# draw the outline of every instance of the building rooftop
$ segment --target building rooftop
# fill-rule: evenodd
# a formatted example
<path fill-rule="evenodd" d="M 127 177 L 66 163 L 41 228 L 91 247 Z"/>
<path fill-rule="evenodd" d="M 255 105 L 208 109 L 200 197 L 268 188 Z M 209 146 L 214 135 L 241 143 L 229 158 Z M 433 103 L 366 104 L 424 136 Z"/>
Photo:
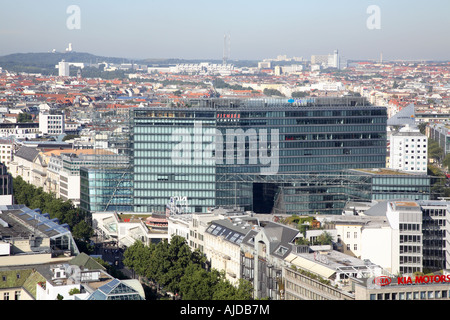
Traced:
<path fill-rule="evenodd" d="M 242 242 L 246 234 L 253 229 L 258 226 L 258 222 L 256 219 L 249 217 L 244 217 L 240 218 L 232 218 L 216 220 L 211 221 L 210 225 L 205 232 L 219 237 L 223 237 L 224 240 L 231 242 L 238 245 Z"/>
<path fill-rule="evenodd" d="M 39 154 L 40 151 L 35 148 L 23 146 L 16 151 L 15 156 L 15 157 L 19 157 L 29 161 L 32 162 L 34 161 Z"/>
<path fill-rule="evenodd" d="M 353 171 L 371 174 L 372 175 L 404 175 L 406 176 L 419 175 L 418 173 L 408 172 L 394 169 L 384 168 L 370 168 L 368 169 L 351 169 L 348 171 Z"/>
<path fill-rule="evenodd" d="M 7 224 L 0 224 L 0 237 L 4 238 L 7 237 L 28 237 L 32 235 L 37 235 L 47 237 L 52 237 L 64 234 L 70 233 L 68 225 L 64 224 L 60 225 L 58 219 L 50 219 L 49 214 L 42 214 L 37 210 L 30 209 L 23 205 L 6 205 L 0 206 L 0 218 Z"/>
<path fill-rule="evenodd" d="M 323 252 L 295 253 L 288 254 L 285 260 L 295 266 L 314 273 L 326 279 L 330 278 L 336 273 L 342 273 L 350 275 L 358 274 L 358 276 L 371 275 L 382 272 L 382 268 L 379 266 L 374 264 L 369 261 L 365 261 L 348 255 L 335 250 L 330 250 Z"/>

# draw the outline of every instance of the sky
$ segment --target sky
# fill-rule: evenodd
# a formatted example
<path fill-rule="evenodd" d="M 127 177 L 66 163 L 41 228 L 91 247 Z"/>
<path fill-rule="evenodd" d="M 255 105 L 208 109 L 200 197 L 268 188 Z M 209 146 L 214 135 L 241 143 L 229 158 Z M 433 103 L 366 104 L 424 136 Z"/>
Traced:
<path fill-rule="evenodd" d="M 20 0 L 10 1 L 2 0 L 0 15 L 0 55 L 31 52 L 64 51 L 71 42 L 74 51 L 91 53 L 96 55 L 134 59 L 157 58 L 202 59 L 223 59 L 224 35 L 229 35 L 229 60 L 260 60 L 284 55 L 308 59 L 315 54 L 330 54 L 337 49 L 343 59 L 364 59 L 379 60 L 382 54 L 383 60 L 450 60 L 450 0 L 429 0 L 425 1 L 403 0 L 232 0 L 225 1 L 207 0 L 131 0 L 127 1 L 109 0 Z"/>

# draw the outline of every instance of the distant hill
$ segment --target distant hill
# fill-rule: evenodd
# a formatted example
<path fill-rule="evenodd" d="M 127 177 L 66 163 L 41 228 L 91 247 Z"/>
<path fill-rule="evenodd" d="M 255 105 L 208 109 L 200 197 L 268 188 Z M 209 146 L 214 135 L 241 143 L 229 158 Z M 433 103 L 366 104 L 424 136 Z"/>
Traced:
<path fill-rule="evenodd" d="M 219 60 L 209 59 L 195 59 L 190 60 L 180 59 L 140 59 L 130 59 L 124 58 L 99 56 L 88 53 L 78 52 L 42 52 L 40 53 L 16 53 L 3 56 L 0 56 L 0 67 L 6 70 L 14 72 L 41 73 L 45 75 L 56 75 L 58 70 L 54 67 L 63 59 L 67 62 L 78 62 L 88 64 L 86 65 L 104 62 L 117 64 L 126 63 L 131 63 L 146 65 L 152 65 L 165 66 L 183 63 L 198 63 L 202 62 L 223 63 Z M 240 61 L 229 61 L 237 67 L 248 66 L 257 66 L 257 61 L 242 60 Z"/>
<path fill-rule="evenodd" d="M 93 63 L 93 64 L 102 62 L 115 63 L 120 63 L 129 62 L 129 60 L 124 58 L 110 57 L 97 56 L 89 53 L 75 52 L 60 53 L 58 52 L 54 53 L 47 52 L 43 53 L 16 53 L 3 56 L 0 56 L 0 67 L 10 71 L 50 74 L 57 74 L 57 70 L 54 66 L 64 59 L 67 62 L 79 62 L 88 64 Z M 137 63 L 139 62 L 135 61 L 133 62 Z"/>

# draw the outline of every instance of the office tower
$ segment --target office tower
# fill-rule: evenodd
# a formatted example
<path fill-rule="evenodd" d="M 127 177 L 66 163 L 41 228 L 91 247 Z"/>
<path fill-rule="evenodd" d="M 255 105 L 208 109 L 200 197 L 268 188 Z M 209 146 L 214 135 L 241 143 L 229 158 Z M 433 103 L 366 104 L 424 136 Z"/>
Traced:
<path fill-rule="evenodd" d="M 164 108 L 145 107 L 132 109 L 130 114 L 133 151 L 132 159 L 134 212 L 164 212 L 169 199 L 173 196 L 188 200 L 188 212 L 206 212 L 209 208 L 217 206 L 236 206 L 261 212 L 269 212 L 277 205 L 287 212 L 308 213 L 318 212 L 341 213 L 343 202 L 347 200 L 341 175 L 343 170 L 355 168 L 385 168 L 386 146 L 386 108 L 369 105 L 364 98 L 346 98 L 272 99 L 206 99 L 186 101 L 186 106 L 169 105 Z"/>

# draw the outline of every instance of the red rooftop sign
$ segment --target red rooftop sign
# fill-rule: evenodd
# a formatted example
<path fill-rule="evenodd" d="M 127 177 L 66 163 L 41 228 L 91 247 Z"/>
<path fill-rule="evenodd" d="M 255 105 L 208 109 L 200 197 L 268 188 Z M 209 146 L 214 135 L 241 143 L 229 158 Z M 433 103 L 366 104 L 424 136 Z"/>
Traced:
<path fill-rule="evenodd" d="M 416 276 L 414 279 L 410 277 L 397 277 L 397 285 L 416 284 L 420 284 L 443 283 L 450 283 L 450 275 L 422 275 L 420 276 Z M 393 279 L 389 277 L 385 276 L 379 276 L 374 278 L 373 284 L 380 286 L 386 286 L 391 284 Z"/>

